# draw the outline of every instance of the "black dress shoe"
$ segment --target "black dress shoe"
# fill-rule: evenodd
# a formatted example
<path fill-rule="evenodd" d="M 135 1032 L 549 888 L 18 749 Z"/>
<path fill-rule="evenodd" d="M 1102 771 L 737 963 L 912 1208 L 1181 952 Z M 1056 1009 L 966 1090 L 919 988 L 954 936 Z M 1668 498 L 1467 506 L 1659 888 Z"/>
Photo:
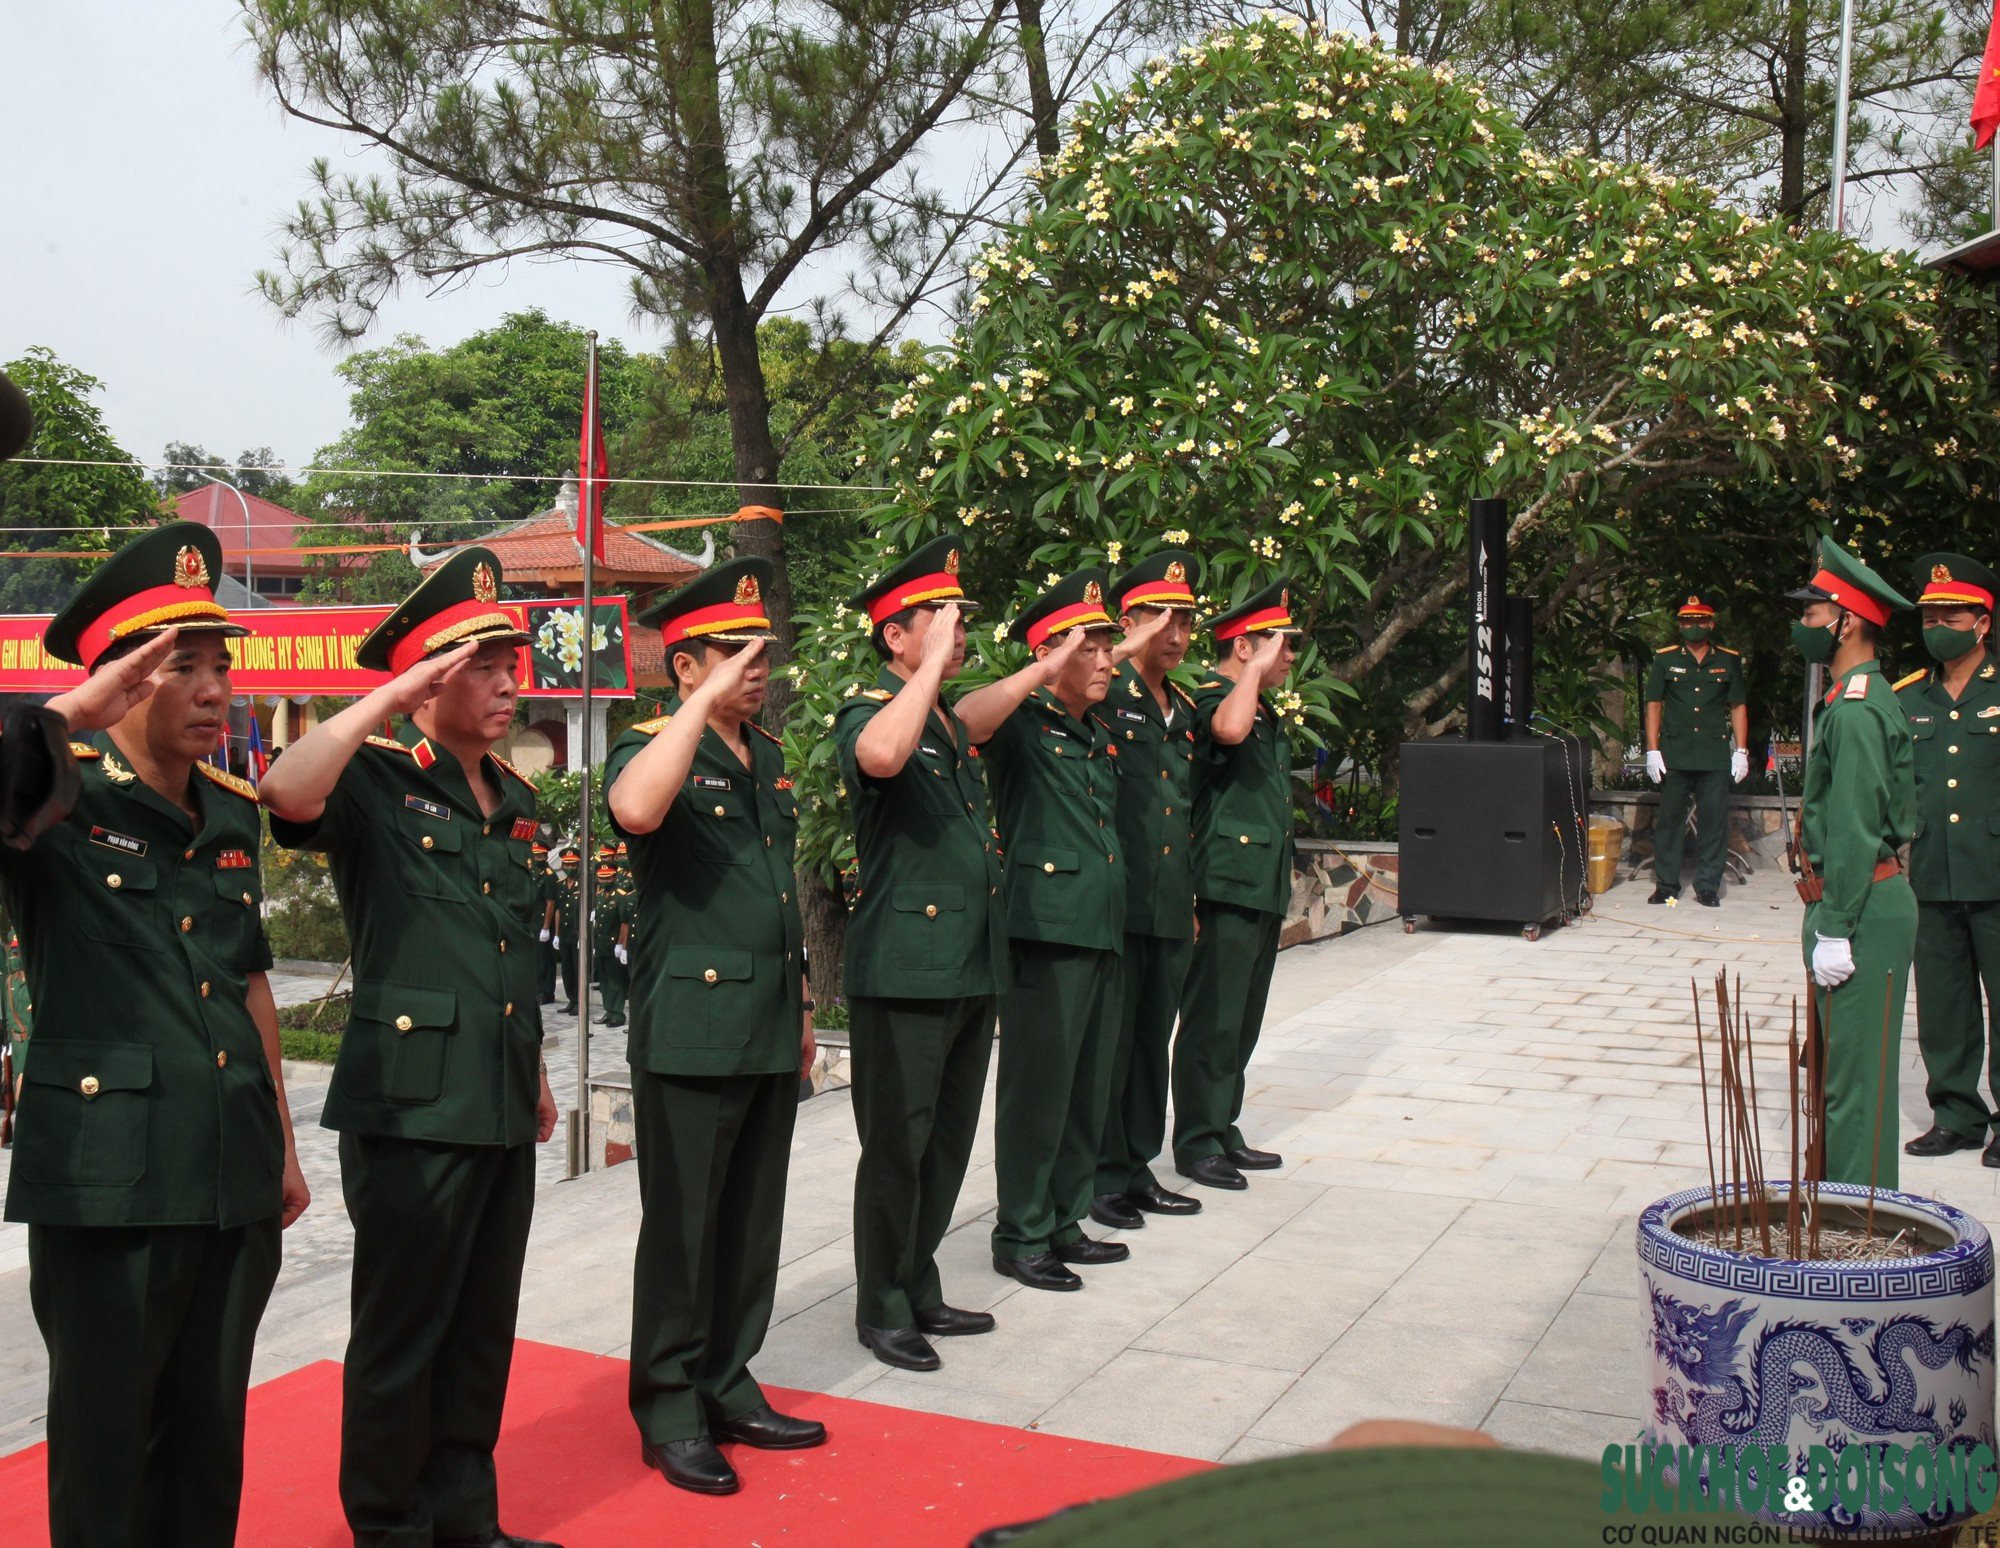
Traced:
<path fill-rule="evenodd" d="M 962 1336 L 983 1334 L 994 1331 L 997 1325 L 995 1317 L 991 1313 L 964 1310 L 941 1304 L 933 1308 L 919 1309 L 915 1312 L 916 1324 L 919 1331 L 930 1336 Z"/>
<path fill-rule="evenodd" d="M 1109 1229 L 1131 1229 L 1144 1228 L 1145 1218 L 1125 1193 L 1105 1193 L 1094 1196 L 1089 1209 L 1090 1218 Z"/>
<path fill-rule="evenodd" d="M 1239 1170 L 1269 1170 L 1281 1168 L 1284 1160 L 1280 1154 L 1258 1150 L 1246 1146 L 1227 1151 L 1224 1158 Z"/>
<path fill-rule="evenodd" d="M 1248 1188 L 1247 1181 L 1236 1167 L 1221 1155 L 1213 1155 L 1185 1164 L 1177 1164 L 1176 1169 L 1182 1176 L 1209 1187 L 1239 1191 Z"/>
<path fill-rule="evenodd" d="M 716 1422 L 711 1426 L 712 1439 L 738 1443 L 765 1450 L 783 1450 L 806 1449 L 824 1444 L 828 1436 L 824 1423 L 779 1414 L 768 1405 L 730 1420 Z"/>
<path fill-rule="evenodd" d="M 731 1494 L 740 1490 L 740 1478 L 709 1437 L 705 1436 L 690 1440 L 679 1440 L 656 1444 L 642 1444 L 642 1456 L 646 1465 L 660 1472 L 673 1485 L 692 1492 L 715 1495 Z"/>
<path fill-rule="evenodd" d="M 434 1548 L 562 1548 L 562 1545 L 545 1540 L 526 1539 L 511 1535 L 496 1527 L 490 1534 L 472 1537 L 456 1537 L 434 1536 L 433 1541 Z"/>
<path fill-rule="evenodd" d="M 626 1018 L 622 1016 L 607 1017 L 600 1024 L 608 1028 L 613 1027 L 622 1026 L 626 1024 Z"/>
<path fill-rule="evenodd" d="M 1167 1215 L 1191 1215 L 1202 1211 L 1202 1203 L 1197 1199 L 1167 1191 L 1154 1182 L 1145 1188 L 1130 1190 L 1125 1196 L 1139 1209 L 1147 1213 Z"/>
<path fill-rule="evenodd" d="M 1054 1246 L 1053 1255 L 1064 1263 L 1091 1266 L 1124 1261 L 1131 1257 L 1130 1247 L 1121 1242 L 1102 1241 L 1080 1238 L 1075 1242 Z"/>
<path fill-rule="evenodd" d="M 577 1011 L 577 1006 L 573 1001 L 562 1007 L 561 1014 L 571 1015 L 575 1015 Z"/>
<path fill-rule="evenodd" d="M 992 1259 L 995 1271 L 1005 1277 L 1009 1277 L 1030 1288 L 1054 1291 L 1073 1291 L 1083 1289 L 1083 1280 L 1069 1270 L 1055 1254 L 1045 1252 L 1011 1259 L 996 1256 Z"/>
<path fill-rule="evenodd" d="M 1906 1154 L 1919 1157 L 1938 1157 L 1964 1150 L 1979 1148 L 1982 1141 L 1935 1125 L 1928 1130 L 1905 1144 L 1903 1148 Z M 1988 1164 L 2000 1165 L 2000 1161 Z"/>
<path fill-rule="evenodd" d="M 2000 1168 L 2000 1136 L 1991 1141 L 1982 1153 L 1982 1164 L 1987 1167 Z"/>
<path fill-rule="evenodd" d="M 1666 903 L 1678 897 L 1680 888 L 1669 888 L 1663 885 L 1656 885 L 1655 889 L 1648 899 L 1648 903 L 1656 905 Z"/>
<path fill-rule="evenodd" d="M 941 1367 L 940 1357 L 915 1327 L 884 1329 L 857 1324 L 858 1341 L 872 1352 L 879 1361 L 894 1367 L 917 1371 L 935 1371 Z"/>
<path fill-rule="evenodd" d="M 1719 893 L 1713 890 L 1697 890 L 1696 897 L 1698 904 L 1705 907 L 1716 908 L 1720 906 Z"/>

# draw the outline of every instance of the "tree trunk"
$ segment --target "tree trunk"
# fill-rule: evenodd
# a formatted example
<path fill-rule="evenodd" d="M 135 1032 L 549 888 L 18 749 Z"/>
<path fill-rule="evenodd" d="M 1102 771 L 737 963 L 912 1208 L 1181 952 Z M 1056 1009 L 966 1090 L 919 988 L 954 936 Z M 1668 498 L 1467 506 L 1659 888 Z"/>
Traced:
<path fill-rule="evenodd" d="M 808 957 L 813 998 L 822 1005 L 828 1005 L 843 992 L 842 957 L 848 912 L 838 891 L 827 886 L 816 871 L 801 871 L 798 878 L 804 939 Z"/>
<path fill-rule="evenodd" d="M 1052 162 L 1060 150 L 1058 113 L 1049 70 L 1044 31 L 1041 0 L 1016 0 L 1016 13 L 1019 24 L 1020 40 L 1028 83 L 1036 149 L 1041 161 Z"/>
<path fill-rule="evenodd" d="M 1781 60 L 1782 73 L 1780 113 L 1780 181 L 1777 213 L 1788 225 L 1797 226 L 1804 222 L 1807 137 L 1809 128 L 1806 99 L 1808 63 L 1808 0 L 1788 0 L 1788 21 L 1785 50 Z"/>

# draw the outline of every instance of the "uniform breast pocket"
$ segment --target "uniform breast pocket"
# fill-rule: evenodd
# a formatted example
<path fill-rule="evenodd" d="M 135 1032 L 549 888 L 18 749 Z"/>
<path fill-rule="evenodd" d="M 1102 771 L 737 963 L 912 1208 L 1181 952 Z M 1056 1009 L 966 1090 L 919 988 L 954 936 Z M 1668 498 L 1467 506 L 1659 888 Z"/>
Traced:
<path fill-rule="evenodd" d="M 1256 886 L 1266 880 L 1272 864 L 1272 831 L 1269 826 L 1224 821 L 1219 827 L 1211 849 L 1209 869 L 1217 880 Z"/>
<path fill-rule="evenodd" d="M 335 1077 L 350 1094 L 363 1099 L 415 1104 L 434 1103 L 441 1095 L 450 1045 L 456 1030 L 456 996 L 453 991 L 380 982 L 357 983 Z"/>
<path fill-rule="evenodd" d="M 1077 918 L 1080 884 L 1078 851 L 1072 848 L 1021 843 L 1008 856 L 1017 910 L 1034 922 L 1057 924 L 1071 923 Z"/>
<path fill-rule="evenodd" d="M 916 883 L 893 886 L 890 895 L 891 908 L 905 928 L 898 934 L 912 945 L 910 966 L 928 969 L 947 969 L 962 966 L 970 955 L 965 888 L 958 883 Z"/>
<path fill-rule="evenodd" d="M 83 913 L 81 929 L 86 936 L 100 943 L 150 950 L 165 950 L 165 932 L 155 929 L 155 915 L 161 906 L 158 894 L 158 869 L 156 863 L 92 846 L 79 854 L 85 875 L 81 886 L 92 903 Z"/>
<path fill-rule="evenodd" d="M 691 842 L 695 855 L 708 864 L 749 864 L 752 826 L 742 798 L 735 790 L 724 792 L 696 787 L 689 789 Z"/>
<path fill-rule="evenodd" d="M 748 1042 L 754 969 L 752 952 L 745 948 L 689 944 L 668 947 L 664 964 L 675 1011 L 670 1020 L 672 1042 L 680 1046 L 699 1048 L 738 1048 Z"/>
<path fill-rule="evenodd" d="M 145 1173 L 149 1123 L 149 1092 L 153 1082 L 153 1049 L 143 1044 L 57 1040 L 40 1041 L 25 1073 L 13 1164 L 25 1181 L 84 1186 L 132 1186 Z"/>
<path fill-rule="evenodd" d="M 404 881 L 412 895 L 457 901 L 461 899 L 461 890 L 456 884 L 463 840 L 462 830 L 448 819 L 441 820 L 414 809 L 406 808 L 399 813 L 399 834 L 405 845 Z"/>
<path fill-rule="evenodd" d="M 251 879 L 255 872 L 243 871 L 218 871 L 214 877 L 218 903 L 211 920 L 218 959 L 241 971 L 247 970 L 258 933 L 260 914 L 259 900 Z"/>

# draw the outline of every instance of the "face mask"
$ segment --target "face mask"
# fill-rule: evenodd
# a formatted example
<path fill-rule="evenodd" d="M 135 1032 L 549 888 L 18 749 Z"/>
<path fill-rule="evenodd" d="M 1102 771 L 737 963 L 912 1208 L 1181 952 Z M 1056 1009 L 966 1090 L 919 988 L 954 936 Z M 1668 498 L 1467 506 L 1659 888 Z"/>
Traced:
<path fill-rule="evenodd" d="M 1793 646 L 1808 664 L 1826 664 L 1835 654 L 1837 643 L 1834 632 L 1838 625 L 1826 626 L 1812 626 L 1796 621 L 1791 624 L 1791 635 Z"/>
<path fill-rule="evenodd" d="M 1926 649 L 1933 658 L 1941 662 L 1947 662 L 1957 659 L 1977 647 L 1980 642 L 1977 630 L 1934 626 L 1923 629 L 1923 641 Z"/>
<path fill-rule="evenodd" d="M 1685 625 L 1680 627 L 1680 634 L 1683 640 L 1690 644 L 1699 644 L 1707 642 L 1712 632 L 1711 626 L 1701 625 Z"/>

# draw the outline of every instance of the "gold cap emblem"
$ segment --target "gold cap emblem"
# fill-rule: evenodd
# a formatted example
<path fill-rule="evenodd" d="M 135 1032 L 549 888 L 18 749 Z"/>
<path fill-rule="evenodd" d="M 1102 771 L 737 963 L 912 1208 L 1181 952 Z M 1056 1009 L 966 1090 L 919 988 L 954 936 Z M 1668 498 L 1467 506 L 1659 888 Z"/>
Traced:
<path fill-rule="evenodd" d="M 1701 605 L 1699 597 L 1691 593 L 1684 605 L 1687 608 L 1697 608 Z"/>
<path fill-rule="evenodd" d="M 1948 582 L 1953 579 L 1947 565 L 1939 563 L 1933 566 L 1930 579 L 1934 582 Z"/>
<path fill-rule="evenodd" d="M 1086 604 L 1101 608 L 1103 604 L 1103 598 L 1101 588 L 1095 580 L 1086 583 L 1084 590 L 1083 599 Z"/>
<path fill-rule="evenodd" d="M 948 551 L 945 561 L 945 573 L 952 576 L 958 576 L 960 566 L 959 551 L 954 548 Z"/>
<path fill-rule="evenodd" d="M 1167 566 L 1164 577 L 1168 583 L 1177 584 L 1186 584 L 1186 571 L 1184 565 L 1178 561 L 1173 561 Z"/>
<path fill-rule="evenodd" d="M 482 561 L 475 566 L 472 575 L 472 588 L 475 599 L 480 602 L 489 604 L 497 602 L 499 598 L 498 585 L 491 567 Z"/>
<path fill-rule="evenodd" d="M 1281 589 L 1279 603 L 1279 608 L 1289 614 L 1289 592 L 1288 588 Z"/>
<path fill-rule="evenodd" d="M 745 575 L 739 581 L 734 594 L 735 605 L 748 607 L 761 605 L 761 595 L 755 576 Z"/>
<path fill-rule="evenodd" d="M 194 544 L 181 546 L 176 555 L 174 570 L 175 584 L 185 588 L 208 587 L 211 579 L 201 552 Z"/>

